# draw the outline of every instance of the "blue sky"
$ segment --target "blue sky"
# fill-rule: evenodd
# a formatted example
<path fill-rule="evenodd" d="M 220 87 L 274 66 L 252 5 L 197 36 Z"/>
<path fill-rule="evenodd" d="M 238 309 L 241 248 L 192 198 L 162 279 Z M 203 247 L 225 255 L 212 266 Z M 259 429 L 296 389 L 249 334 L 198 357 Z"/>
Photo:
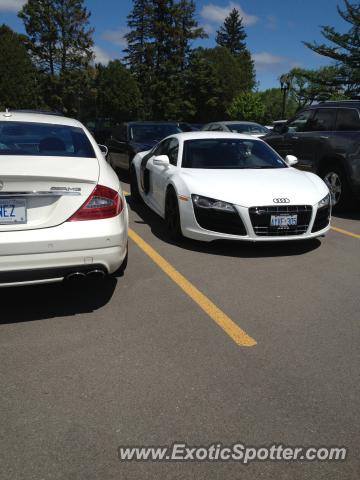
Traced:
<path fill-rule="evenodd" d="M 315 54 L 301 43 L 304 39 L 321 41 L 320 25 L 330 25 L 341 31 L 348 31 L 347 25 L 337 13 L 336 4 L 343 4 L 342 0 L 196 0 L 198 23 L 205 28 L 209 35 L 208 39 L 196 43 L 206 47 L 214 46 L 216 31 L 226 15 L 233 7 L 239 9 L 243 17 L 246 30 L 248 35 L 247 42 L 256 64 L 257 78 L 260 90 L 278 86 L 278 78 L 280 74 L 286 72 L 293 67 L 314 68 L 328 64 L 328 60 Z M 95 30 L 95 51 L 98 61 L 105 63 L 110 59 L 120 57 L 125 44 L 123 36 L 126 31 L 126 18 L 132 6 L 132 0 L 85 0 L 86 5 L 92 13 L 91 22 Z M 16 11 L 26 0 L 0 0 L 0 23 L 5 23 L 18 31 L 23 31 L 22 24 L 16 17 Z"/>

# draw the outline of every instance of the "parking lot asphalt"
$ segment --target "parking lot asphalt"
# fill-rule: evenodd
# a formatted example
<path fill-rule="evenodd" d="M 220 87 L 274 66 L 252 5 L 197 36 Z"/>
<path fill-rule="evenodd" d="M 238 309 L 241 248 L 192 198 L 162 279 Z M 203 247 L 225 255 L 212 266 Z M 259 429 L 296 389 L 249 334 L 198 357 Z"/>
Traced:
<path fill-rule="evenodd" d="M 170 242 L 162 221 L 145 206 L 134 206 L 129 198 L 130 223 L 129 264 L 123 277 L 109 279 L 96 291 L 68 290 L 59 285 L 1 290 L 0 361 L 1 390 L 0 479 L 130 479 L 210 479 L 343 480 L 359 478 L 359 353 L 360 215 L 357 211 L 333 218 L 334 227 L 354 235 L 332 230 L 326 238 L 305 243 L 254 245 L 234 243 L 207 244 L 186 240 L 179 245 Z M 349 450 L 345 462 L 255 463 L 246 466 L 233 462 L 202 462 L 176 463 L 120 462 L 117 456 L 118 446 L 170 445 L 177 441 L 197 445 L 242 443 L 253 446 L 277 444 L 300 446 L 346 446 Z"/>

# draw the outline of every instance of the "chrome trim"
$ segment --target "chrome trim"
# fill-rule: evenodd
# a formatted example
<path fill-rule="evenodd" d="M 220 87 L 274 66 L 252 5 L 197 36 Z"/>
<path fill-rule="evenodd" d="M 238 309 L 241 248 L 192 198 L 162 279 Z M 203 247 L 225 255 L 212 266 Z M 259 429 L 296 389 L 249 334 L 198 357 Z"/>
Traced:
<path fill-rule="evenodd" d="M 1 192 L 0 193 L 0 198 L 7 197 L 37 197 L 41 196 L 48 197 L 74 196 L 80 196 L 81 192 L 58 191 L 27 191 L 17 192 L 13 191 L 9 192 L 3 191 Z"/>

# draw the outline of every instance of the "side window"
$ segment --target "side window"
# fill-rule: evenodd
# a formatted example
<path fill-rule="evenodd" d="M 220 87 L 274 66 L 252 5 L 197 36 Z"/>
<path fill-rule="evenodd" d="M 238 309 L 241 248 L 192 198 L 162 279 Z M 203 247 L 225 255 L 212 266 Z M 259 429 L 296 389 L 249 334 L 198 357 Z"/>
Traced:
<path fill-rule="evenodd" d="M 178 154 L 179 148 L 179 144 L 177 139 L 175 138 L 171 138 L 168 145 L 167 154 L 169 158 L 170 162 L 171 165 L 176 166 L 177 166 Z"/>
<path fill-rule="evenodd" d="M 293 120 L 288 123 L 288 131 L 289 133 L 298 132 L 308 131 L 308 123 L 312 115 L 312 110 L 306 110 L 304 111 L 299 113 Z"/>
<path fill-rule="evenodd" d="M 166 155 L 167 153 L 169 141 L 170 140 L 166 139 L 158 144 L 158 145 L 153 152 L 153 156 L 155 156 Z"/>
<path fill-rule="evenodd" d="M 119 125 L 114 128 L 113 132 L 113 136 L 117 141 L 124 142 L 127 140 L 127 126 L 123 124 L 124 125 Z"/>
<path fill-rule="evenodd" d="M 346 108 L 338 109 L 337 119 L 336 126 L 336 130 L 341 131 L 356 131 L 360 130 L 360 122 L 359 113 L 356 109 Z"/>
<path fill-rule="evenodd" d="M 335 108 L 322 108 L 316 110 L 315 114 L 311 122 L 311 126 L 310 131 L 328 131 L 333 130 L 335 126 L 336 112 Z"/>

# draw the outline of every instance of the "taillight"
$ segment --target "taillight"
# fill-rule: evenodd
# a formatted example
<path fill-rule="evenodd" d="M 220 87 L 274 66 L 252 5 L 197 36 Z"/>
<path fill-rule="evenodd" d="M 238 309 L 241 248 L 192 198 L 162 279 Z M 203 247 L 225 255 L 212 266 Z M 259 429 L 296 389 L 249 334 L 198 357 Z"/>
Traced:
<path fill-rule="evenodd" d="M 81 207 L 68 221 L 77 221 L 94 220 L 110 218 L 119 215 L 123 208 L 123 203 L 119 194 L 115 191 L 105 186 L 97 185 L 91 195 Z"/>

